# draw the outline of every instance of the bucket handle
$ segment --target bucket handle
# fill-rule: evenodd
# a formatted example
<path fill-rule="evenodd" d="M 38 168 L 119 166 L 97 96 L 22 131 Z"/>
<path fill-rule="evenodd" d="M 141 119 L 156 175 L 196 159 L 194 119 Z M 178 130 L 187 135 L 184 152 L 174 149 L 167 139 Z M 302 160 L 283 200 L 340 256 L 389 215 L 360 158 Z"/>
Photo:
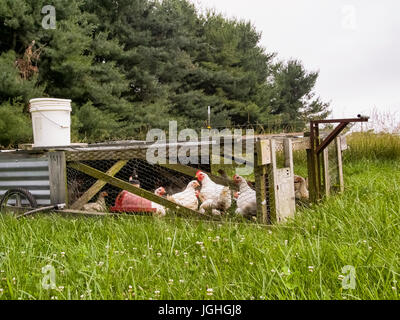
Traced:
<path fill-rule="evenodd" d="M 39 112 L 42 116 L 48 120 L 61 128 L 69 128 L 69 126 L 66 126 L 62 125 L 47 117 L 46 115 L 39 111 Z"/>

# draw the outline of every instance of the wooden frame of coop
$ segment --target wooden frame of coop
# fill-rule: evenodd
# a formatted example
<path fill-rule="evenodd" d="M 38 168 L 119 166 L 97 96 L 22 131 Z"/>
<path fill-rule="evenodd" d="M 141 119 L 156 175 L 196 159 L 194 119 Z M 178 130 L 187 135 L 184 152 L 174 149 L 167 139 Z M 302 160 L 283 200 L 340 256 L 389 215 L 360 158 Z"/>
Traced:
<path fill-rule="evenodd" d="M 127 164 L 130 159 L 138 159 L 145 160 L 149 144 L 135 141 L 124 141 L 86 145 L 82 145 L 42 149 L 23 150 L 0 153 L 0 163 L 6 161 L 13 163 L 26 159 L 39 159 L 46 160 L 48 164 L 48 180 L 50 200 L 50 204 L 54 205 L 62 203 L 67 203 L 67 211 L 74 213 L 82 213 L 78 209 L 88 202 L 107 184 L 122 189 L 163 206 L 178 215 L 191 216 L 197 216 L 201 213 L 189 209 L 158 196 L 150 191 L 139 188 L 114 176 Z M 295 210 L 293 151 L 305 150 L 309 156 L 312 145 L 308 137 L 301 138 L 290 135 L 277 135 L 279 136 L 257 137 L 254 141 L 255 145 L 254 158 L 254 172 L 257 203 L 257 219 L 259 223 L 270 224 L 282 222 L 295 215 Z M 320 179 L 323 193 L 328 196 L 335 191 L 344 191 L 342 164 L 342 150 L 346 149 L 345 137 L 337 137 L 329 142 L 335 145 L 335 152 L 331 153 L 326 148 L 322 155 L 323 159 L 321 169 Z M 69 204 L 68 193 L 67 168 L 71 168 L 92 177 L 97 180 L 75 201 Z M 198 168 L 180 164 L 160 164 L 164 167 L 194 178 Z M 91 167 L 81 161 L 115 160 L 115 163 L 104 171 Z M 214 182 L 231 187 L 235 186 L 232 181 L 217 175 L 212 172 L 206 172 Z M 329 159 L 334 159 L 337 184 L 331 184 L 332 180 L 329 174 Z M 277 157 L 278 152 L 283 152 L 284 158 L 284 167 L 279 167 Z M 315 189 L 310 188 L 310 199 L 318 199 L 321 195 L 320 191 L 317 195 Z M 313 178 L 311 159 L 308 155 L 309 178 Z M 185 147 L 184 143 L 173 147 Z M 172 146 L 167 144 L 167 150 Z"/>

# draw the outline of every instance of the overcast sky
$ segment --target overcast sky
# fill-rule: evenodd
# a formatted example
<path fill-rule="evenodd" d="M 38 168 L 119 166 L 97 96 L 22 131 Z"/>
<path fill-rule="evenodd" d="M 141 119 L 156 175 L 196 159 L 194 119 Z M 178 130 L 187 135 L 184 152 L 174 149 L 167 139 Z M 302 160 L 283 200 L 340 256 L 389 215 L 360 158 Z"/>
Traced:
<path fill-rule="evenodd" d="M 368 114 L 374 107 L 380 110 L 395 112 L 400 109 L 400 0 L 351 0 L 347 1 L 337 0 L 191 0 L 199 6 L 203 8 L 213 8 L 227 16 L 250 20 L 262 34 L 261 45 L 269 51 L 276 52 L 281 59 L 295 58 L 301 60 L 308 70 L 319 70 L 320 74 L 316 89 L 317 94 L 325 101 L 330 101 L 334 117 L 352 117 L 359 113 Z"/>

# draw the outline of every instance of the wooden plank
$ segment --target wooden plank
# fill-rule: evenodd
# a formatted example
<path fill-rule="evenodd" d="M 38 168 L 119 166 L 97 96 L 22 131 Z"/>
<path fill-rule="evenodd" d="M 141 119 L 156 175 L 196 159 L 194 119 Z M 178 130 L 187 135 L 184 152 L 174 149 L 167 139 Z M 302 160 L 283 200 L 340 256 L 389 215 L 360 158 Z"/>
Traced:
<path fill-rule="evenodd" d="M 331 183 L 329 165 L 329 148 L 325 148 L 322 153 L 323 161 L 323 172 L 324 190 L 325 196 L 329 197 L 331 192 Z"/>
<path fill-rule="evenodd" d="M 101 150 L 79 151 L 66 151 L 66 157 L 67 161 L 75 161 L 96 160 L 119 160 L 142 159 L 146 159 L 146 149 L 136 149 L 129 148 L 131 149 L 111 150 Z"/>
<path fill-rule="evenodd" d="M 101 180 L 97 180 L 76 202 L 69 207 L 72 209 L 77 210 L 81 208 L 91 200 L 106 184 L 107 183 Z M 107 174 L 113 177 L 127 164 L 128 160 L 120 160 L 111 167 L 106 173 Z"/>
<path fill-rule="evenodd" d="M 285 166 L 286 168 L 290 168 L 292 176 L 293 174 L 294 176 L 293 161 L 293 146 L 292 139 L 288 138 L 289 139 L 284 139 L 283 143 L 284 147 Z"/>
<path fill-rule="evenodd" d="M 49 170 L 50 194 L 50 200 L 52 205 L 61 204 L 63 203 L 68 204 L 67 189 L 67 183 L 66 160 L 65 153 L 62 151 L 58 152 L 48 152 Z"/>
<path fill-rule="evenodd" d="M 316 173 L 314 157 L 313 150 L 309 149 L 307 149 L 307 162 L 308 172 L 309 190 L 310 202 L 312 203 L 316 203 L 318 198 L 317 199 L 316 182 L 317 184 L 316 177 Z"/>
<path fill-rule="evenodd" d="M 259 152 L 257 152 L 258 156 L 257 163 L 258 166 L 266 165 L 271 163 L 270 141 L 271 140 L 262 140 L 260 141 L 259 142 Z"/>
<path fill-rule="evenodd" d="M 266 189 L 265 177 L 267 172 L 266 171 L 266 166 L 261 164 L 262 165 L 256 165 L 254 169 L 255 181 L 256 192 L 257 210 L 257 222 L 264 224 L 268 222 L 267 198 Z M 262 163 L 262 156 L 263 158 L 262 152 L 263 144 L 260 140 L 256 144 L 256 150 L 255 155 L 256 163 Z"/>
<path fill-rule="evenodd" d="M 338 138 L 340 138 L 341 150 L 343 151 L 348 149 L 347 140 L 346 136 L 344 135 L 343 135 Z"/>
<path fill-rule="evenodd" d="M 336 142 L 337 158 L 338 172 L 340 188 L 340 192 L 344 193 L 344 182 L 342 157 L 342 146 L 343 146 L 341 138 L 337 138 L 335 144 Z M 346 143 L 346 147 L 347 149 L 347 145 Z"/>
<path fill-rule="evenodd" d="M 198 212 L 177 204 L 166 199 L 158 196 L 153 193 L 143 189 L 134 186 L 122 180 L 108 175 L 100 171 L 89 166 L 85 165 L 81 163 L 74 162 L 69 164 L 69 167 L 73 168 L 97 179 L 102 180 L 118 188 L 122 189 L 154 202 L 159 204 L 179 214 L 198 215 L 205 215 Z"/>
<path fill-rule="evenodd" d="M 274 209 L 275 217 L 275 222 L 285 222 L 290 217 L 294 217 L 295 211 L 295 202 L 294 181 L 293 154 L 292 143 L 291 139 L 285 139 L 283 142 L 283 148 L 285 159 L 285 168 L 278 168 L 276 153 L 276 143 L 275 139 L 271 139 L 271 156 L 272 170 L 273 196 L 275 203 Z"/>

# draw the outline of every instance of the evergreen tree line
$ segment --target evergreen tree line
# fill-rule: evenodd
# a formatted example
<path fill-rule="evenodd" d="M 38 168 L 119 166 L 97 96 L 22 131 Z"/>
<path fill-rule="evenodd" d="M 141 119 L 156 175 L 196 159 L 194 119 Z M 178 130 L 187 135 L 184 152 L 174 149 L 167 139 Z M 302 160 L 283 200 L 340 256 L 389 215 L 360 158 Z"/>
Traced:
<path fill-rule="evenodd" d="M 301 122 L 313 118 L 327 117 L 329 104 L 322 101 L 313 91 L 319 72 L 308 72 L 298 60 L 280 61 L 274 53 L 269 53 L 260 46 L 260 34 L 250 22 L 228 19 L 213 11 L 202 14 L 188 0 L 51 0 L 0 0 L 0 145 L 7 146 L 30 141 L 32 133 L 28 104 L 30 99 L 41 97 L 67 98 L 73 100 L 72 131 L 74 141 L 95 141 L 134 138 L 151 128 L 167 128 L 169 120 L 177 120 L 180 128 L 188 127 L 196 129 L 204 128 L 207 117 L 207 106 L 212 106 L 212 127 L 242 126 L 247 124 L 298 123 L 298 129 L 303 129 Z M 56 29 L 43 29 L 41 9 L 49 3 L 56 8 Z"/>

